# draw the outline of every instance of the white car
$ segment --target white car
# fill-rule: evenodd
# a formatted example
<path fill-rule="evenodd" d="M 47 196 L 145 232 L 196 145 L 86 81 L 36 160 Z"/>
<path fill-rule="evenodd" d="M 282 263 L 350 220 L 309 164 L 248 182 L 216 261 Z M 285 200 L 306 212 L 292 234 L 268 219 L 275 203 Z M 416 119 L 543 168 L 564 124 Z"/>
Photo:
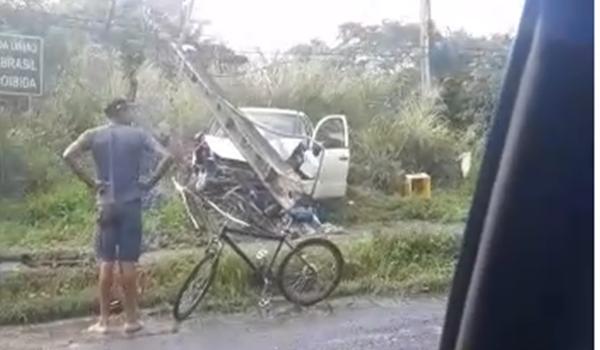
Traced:
<path fill-rule="evenodd" d="M 284 160 L 294 164 L 297 171 L 303 179 L 303 187 L 306 194 L 314 200 L 330 199 L 344 197 L 346 192 L 350 157 L 348 127 L 346 117 L 342 115 L 333 115 L 325 117 L 314 126 L 304 112 L 292 110 L 271 108 L 254 108 L 246 107 L 240 109 L 255 125 L 257 129 L 269 142 Z M 194 163 L 198 163 L 199 153 L 232 164 L 245 164 L 246 160 L 229 139 L 217 121 L 213 121 L 207 131 L 202 134 L 200 152 L 196 151 Z"/>

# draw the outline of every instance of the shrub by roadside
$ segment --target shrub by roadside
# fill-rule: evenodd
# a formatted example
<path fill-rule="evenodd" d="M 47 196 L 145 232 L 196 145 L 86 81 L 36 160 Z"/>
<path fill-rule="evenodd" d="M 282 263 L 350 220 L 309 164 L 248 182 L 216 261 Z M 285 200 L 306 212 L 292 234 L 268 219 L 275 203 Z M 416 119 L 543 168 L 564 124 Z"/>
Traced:
<path fill-rule="evenodd" d="M 343 281 L 335 295 L 379 293 L 435 293 L 444 291 L 449 283 L 459 247 L 459 236 L 445 229 L 423 232 L 416 226 L 412 226 L 410 231 L 394 232 L 383 230 L 375 235 L 357 240 L 339 242 L 346 261 Z M 34 272 L 23 272 L 4 278 L 0 288 L 0 324 L 37 322 L 88 314 L 95 309 L 94 295 L 95 269 L 91 266 L 79 268 L 46 269 Z M 143 296 L 142 305 L 148 307 L 161 305 L 166 306 L 171 301 L 186 276 L 201 256 L 200 252 L 186 250 L 154 261 L 144 266 L 147 291 Z M 204 309 L 223 311 L 239 311 L 256 303 L 259 295 L 249 285 L 250 275 L 245 265 L 235 256 L 228 254 L 221 260 L 218 277 L 211 289 Z"/>
<path fill-rule="evenodd" d="M 425 172 L 431 175 L 435 184 L 452 185 L 456 184 L 460 176 L 457 158 L 459 154 L 467 149 L 465 138 L 449 128 L 440 114 L 436 106 L 435 101 L 425 102 L 410 99 L 402 105 L 398 111 L 381 114 L 370 120 L 366 127 L 356 131 L 351 139 L 353 152 L 350 175 L 349 179 L 351 183 L 390 193 L 394 190 L 398 178 L 407 173 Z"/>

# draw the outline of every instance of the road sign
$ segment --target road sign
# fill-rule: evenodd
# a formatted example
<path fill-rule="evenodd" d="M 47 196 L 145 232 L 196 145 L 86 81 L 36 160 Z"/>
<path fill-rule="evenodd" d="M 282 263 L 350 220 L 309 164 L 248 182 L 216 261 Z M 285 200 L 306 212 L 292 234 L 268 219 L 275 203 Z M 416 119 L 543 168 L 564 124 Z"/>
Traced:
<path fill-rule="evenodd" d="M 13 34 L 0 33 L 0 94 L 38 96 L 42 95 L 43 89 L 43 39 L 39 37 L 17 35 Z"/>

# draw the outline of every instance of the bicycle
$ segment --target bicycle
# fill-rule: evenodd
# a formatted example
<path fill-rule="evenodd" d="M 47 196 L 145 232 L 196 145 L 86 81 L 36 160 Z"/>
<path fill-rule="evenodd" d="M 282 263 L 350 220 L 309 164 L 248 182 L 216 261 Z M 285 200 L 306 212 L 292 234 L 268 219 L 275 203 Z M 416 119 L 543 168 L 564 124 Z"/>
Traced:
<path fill-rule="evenodd" d="M 262 285 L 261 297 L 259 307 L 267 307 L 271 300 L 271 288 L 275 283 L 286 300 L 301 306 L 312 306 L 329 297 L 341 281 L 344 262 L 340 249 L 332 242 L 324 238 L 315 237 L 306 239 L 297 244 L 290 238 L 291 230 L 277 234 L 255 224 L 248 223 L 226 212 L 213 202 L 183 186 L 173 179 L 175 187 L 181 195 L 188 215 L 196 228 L 200 228 L 199 219 L 203 221 L 205 229 L 215 229 L 215 222 L 210 217 L 206 209 L 210 208 L 238 226 L 233 228 L 223 223 L 215 235 L 209 240 L 203 257 L 189 275 L 178 292 L 173 309 L 173 316 L 178 322 L 186 319 L 198 306 L 207 293 L 215 279 L 220 258 L 226 244 L 238 255 L 259 278 Z M 277 246 L 273 255 L 268 263 L 255 263 L 232 239 L 231 235 L 251 237 L 276 242 Z M 284 256 L 274 275 L 273 271 L 278 257 L 285 245 L 291 251 Z M 332 275 L 326 274 L 324 269 L 319 268 L 319 264 L 329 259 Z M 265 261 L 265 251 L 258 251 L 256 258 L 260 261 Z M 311 249 L 322 250 L 318 257 L 311 253 Z M 205 210 L 198 210 L 198 201 Z M 319 276 L 324 276 L 324 281 L 319 281 Z"/>

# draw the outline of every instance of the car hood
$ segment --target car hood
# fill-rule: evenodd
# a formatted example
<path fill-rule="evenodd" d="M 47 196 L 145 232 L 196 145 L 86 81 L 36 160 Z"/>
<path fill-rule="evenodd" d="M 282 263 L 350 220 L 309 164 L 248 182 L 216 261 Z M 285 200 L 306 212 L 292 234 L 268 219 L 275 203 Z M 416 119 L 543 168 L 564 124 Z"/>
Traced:
<path fill-rule="evenodd" d="M 229 139 L 210 135 L 205 135 L 204 140 L 212 152 L 218 156 L 225 159 L 246 162 L 245 158 L 243 156 Z M 268 140 L 269 142 L 274 149 L 279 153 L 283 160 L 287 160 L 302 141 L 302 138 L 280 138 Z"/>

